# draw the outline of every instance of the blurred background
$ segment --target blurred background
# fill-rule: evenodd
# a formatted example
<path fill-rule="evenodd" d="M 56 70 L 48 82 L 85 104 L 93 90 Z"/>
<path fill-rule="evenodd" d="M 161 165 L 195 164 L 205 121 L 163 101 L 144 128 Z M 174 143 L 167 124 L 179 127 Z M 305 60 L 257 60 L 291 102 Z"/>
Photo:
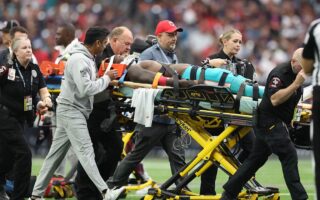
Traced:
<path fill-rule="evenodd" d="M 134 37 L 144 39 L 147 35 L 152 34 L 158 21 L 164 19 L 170 19 L 185 30 L 179 36 L 177 52 L 180 61 L 200 65 L 200 61 L 220 49 L 218 37 L 226 28 L 235 27 L 243 33 L 243 45 L 239 57 L 247 59 L 252 62 L 257 71 L 259 83 L 263 83 L 269 71 L 278 63 L 289 60 L 293 50 L 302 45 L 306 30 L 311 21 L 320 15 L 320 0 L 314 0 L 185 0 L 80 0 L 0 0 L 0 24 L 6 20 L 15 19 L 28 29 L 33 43 L 34 53 L 40 63 L 44 60 L 53 60 L 57 54 L 55 48 L 55 34 L 58 23 L 62 21 L 72 22 L 77 27 L 77 38 L 83 39 L 85 31 L 91 26 L 98 25 L 106 26 L 110 29 L 120 25 L 125 25 L 133 31 Z"/>

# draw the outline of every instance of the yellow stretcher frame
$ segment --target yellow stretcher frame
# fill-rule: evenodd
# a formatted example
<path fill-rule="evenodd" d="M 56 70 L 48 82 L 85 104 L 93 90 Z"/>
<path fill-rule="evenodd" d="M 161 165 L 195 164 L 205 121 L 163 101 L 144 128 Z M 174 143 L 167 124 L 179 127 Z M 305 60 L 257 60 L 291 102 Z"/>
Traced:
<path fill-rule="evenodd" d="M 222 144 L 224 144 L 229 149 L 233 147 L 237 142 L 238 139 L 244 137 L 249 132 L 251 128 L 247 126 L 242 127 L 241 125 L 231 125 L 225 128 L 226 129 L 217 136 L 213 136 L 205 129 L 207 124 L 201 124 L 205 126 L 199 126 L 198 122 L 188 116 L 186 108 L 182 108 L 170 106 L 166 108 L 169 116 L 176 120 L 176 123 L 194 139 L 203 149 L 197 154 L 195 158 L 188 163 L 181 171 L 169 179 L 158 188 L 149 189 L 148 195 L 144 197 L 145 200 L 149 200 L 161 198 L 162 199 L 179 199 L 202 200 L 213 200 L 220 199 L 222 195 L 201 195 L 184 190 L 184 187 L 195 178 L 200 176 L 212 165 L 214 161 L 219 163 L 225 170 L 229 174 L 234 174 L 238 168 L 236 163 L 234 163 L 232 159 L 224 154 Z M 279 199 L 279 190 L 273 187 L 273 192 L 265 195 L 257 193 L 245 191 L 241 192 L 238 197 L 240 199 L 248 199 L 255 200 L 262 196 L 265 199 L 275 200 Z M 205 110 L 200 110 L 199 113 L 215 120 L 220 117 L 221 113 L 211 113 Z M 179 183 L 173 191 L 167 188 L 173 185 L 175 181 L 180 178 L 185 178 L 185 183 Z M 251 120 L 252 116 L 247 115 L 230 113 L 230 115 L 235 115 L 238 117 L 242 117 Z M 238 130 L 238 136 L 233 135 L 236 130 Z M 250 181 L 254 184 L 258 183 L 254 179 Z M 222 114 L 226 117 L 229 113 Z M 246 185 L 250 188 L 253 186 Z M 238 121 L 242 123 L 244 122 Z M 209 125 L 211 127 L 210 122 Z"/>
<path fill-rule="evenodd" d="M 175 120 L 178 125 L 187 133 L 203 148 L 186 166 L 160 186 L 151 180 L 141 185 L 130 185 L 125 187 L 125 191 L 128 192 L 151 186 L 147 195 L 145 195 L 143 199 L 147 200 L 158 199 L 191 199 L 198 200 L 202 199 L 207 200 L 211 199 L 212 200 L 220 199 L 222 195 L 200 195 L 184 189 L 187 184 L 195 178 L 201 176 L 213 163 L 218 163 L 225 172 L 229 175 L 234 174 L 238 168 L 238 164 L 234 156 L 226 155 L 226 152 L 236 145 L 238 139 L 244 137 L 251 129 L 253 119 L 252 115 L 232 113 L 232 110 L 197 110 L 192 112 L 194 116 L 190 116 L 192 108 L 186 107 L 169 106 L 160 103 L 157 109 L 162 111 Z M 250 190 L 256 186 L 262 186 L 253 178 L 246 185 L 247 190 L 240 193 L 238 197 L 240 199 L 248 199 L 255 200 L 262 196 L 265 199 L 275 200 L 279 199 L 279 192 L 277 188 L 272 188 L 269 192 L 264 194 Z M 211 135 L 206 129 L 219 127 L 224 124 L 230 124 L 219 135 L 215 136 Z M 169 188 L 179 179 L 183 180 L 173 189 Z M 124 141 L 129 141 L 127 137 Z M 122 94 L 116 93 L 117 96 Z"/>

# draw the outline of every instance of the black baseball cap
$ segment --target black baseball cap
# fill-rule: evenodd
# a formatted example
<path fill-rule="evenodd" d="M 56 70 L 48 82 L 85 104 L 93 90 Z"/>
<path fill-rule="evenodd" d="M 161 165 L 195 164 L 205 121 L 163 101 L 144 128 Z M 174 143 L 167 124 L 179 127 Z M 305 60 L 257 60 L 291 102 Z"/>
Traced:
<path fill-rule="evenodd" d="M 20 25 L 18 21 L 16 20 L 7 20 L 9 21 L 5 21 L 3 22 L 1 28 L 0 26 L 0 31 L 10 31 L 12 28 Z"/>

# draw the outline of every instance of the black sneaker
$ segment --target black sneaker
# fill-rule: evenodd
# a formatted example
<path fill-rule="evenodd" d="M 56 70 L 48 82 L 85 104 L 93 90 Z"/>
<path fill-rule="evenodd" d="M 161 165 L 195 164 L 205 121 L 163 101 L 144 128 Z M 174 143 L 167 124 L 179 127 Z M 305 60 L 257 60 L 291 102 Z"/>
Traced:
<path fill-rule="evenodd" d="M 237 200 L 237 197 L 233 197 L 232 195 L 225 191 L 222 193 L 222 195 L 220 199 L 221 200 Z"/>

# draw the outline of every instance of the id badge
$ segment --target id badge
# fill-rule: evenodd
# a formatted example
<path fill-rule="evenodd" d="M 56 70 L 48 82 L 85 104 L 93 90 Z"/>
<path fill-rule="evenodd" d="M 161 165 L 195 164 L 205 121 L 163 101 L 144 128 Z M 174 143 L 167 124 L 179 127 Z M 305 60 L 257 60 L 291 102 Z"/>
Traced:
<path fill-rule="evenodd" d="M 30 96 L 25 96 L 24 99 L 24 111 L 31 111 L 32 109 L 32 97 Z"/>
<path fill-rule="evenodd" d="M 8 75 L 8 80 L 14 81 L 15 79 L 16 70 L 12 68 L 9 68 Z"/>

